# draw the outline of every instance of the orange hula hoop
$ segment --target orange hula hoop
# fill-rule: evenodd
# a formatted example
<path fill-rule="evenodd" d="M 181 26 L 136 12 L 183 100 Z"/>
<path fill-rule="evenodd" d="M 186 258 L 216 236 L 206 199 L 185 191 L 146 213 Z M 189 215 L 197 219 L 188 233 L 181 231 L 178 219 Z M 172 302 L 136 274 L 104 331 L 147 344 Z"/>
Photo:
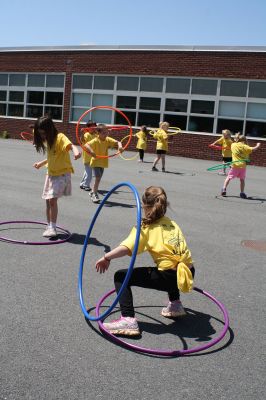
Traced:
<path fill-rule="evenodd" d="M 33 134 L 28 132 L 21 132 L 20 135 L 22 138 L 23 139 L 32 143 L 33 143 Z"/>
<path fill-rule="evenodd" d="M 82 143 L 79 136 L 79 130 L 80 124 L 83 118 L 94 110 L 99 109 L 109 109 L 119 113 L 119 114 L 123 116 L 128 123 L 127 130 L 129 126 L 129 128 L 130 134 L 129 132 L 129 137 L 127 142 L 123 148 L 123 151 L 127 148 L 131 141 L 133 133 L 132 128 L 130 121 L 126 115 L 121 111 L 111 106 L 95 106 L 84 112 L 80 117 L 77 123 L 76 128 L 76 137 L 79 144 L 82 149 L 89 154 L 90 154 L 86 148 Z M 96 153 L 96 158 L 110 158 L 115 156 L 119 154 L 120 153 L 119 149 L 116 153 L 109 155 L 97 155 Z M 108 125 L 106 128 L 108 129 Z"/>

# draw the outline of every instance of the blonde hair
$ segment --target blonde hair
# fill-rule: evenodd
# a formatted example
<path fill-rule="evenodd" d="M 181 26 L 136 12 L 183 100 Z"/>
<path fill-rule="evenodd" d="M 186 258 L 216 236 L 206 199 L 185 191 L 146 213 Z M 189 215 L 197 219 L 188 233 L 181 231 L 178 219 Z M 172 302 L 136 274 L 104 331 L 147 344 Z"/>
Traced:
<path fill-rule="evenodd" d="M 149 225 L 153 223 L 157 220 L 165 215 L 167 208 L 167 196 L 163 188 L 155 186 L 149 186 L 144 192 L 142 198 L 143 209 L 145 215 L 142 219 L 142 225 Z"/>
<path fill-rule="evenodd" d="M 236 133 L 236 134 L 234 138 L 235 142 L 242 142 L 247 143 L 247 140 L 246 136 L 241 134 L 241 132 L 240 132 Z"/>
<path fill-rule="evenodd" d="M 222 131 L 222 135 L 225 136 L 229 136 L 230 138 L 231 134 L 230 130 L 226 129 L 225 129 L 223 130 Z"/>

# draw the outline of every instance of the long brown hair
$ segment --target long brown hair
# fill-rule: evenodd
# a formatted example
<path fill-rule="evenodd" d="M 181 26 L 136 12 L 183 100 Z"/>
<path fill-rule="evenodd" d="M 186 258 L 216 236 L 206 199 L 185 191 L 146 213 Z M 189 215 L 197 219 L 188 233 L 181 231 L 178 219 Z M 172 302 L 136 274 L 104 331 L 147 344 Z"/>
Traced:
<path fill-rule="evenodd" d="M 143 210 L 145 215 L 142 219 L 142 225 L 149 225 L 153 223 L 157 220 L 165 215 L 167 208 L 167 196 L 163 188 L 155 186 L 151 186 L 146 189 L 142 197 Z"/>
<path fill-rule="evenodd" d="M 55 142 L 58 132 L 51 118 L 46 116 L 44 116 L 37 119 L 34 126 L 34 140 L 33 144 L 35 145 L 37 152 L 41 151 L 45 154 L 46 148 L 44 143 L 46 142 L 50 150 Z M 39 129 L 45 131 L 45 140 L 39 132 Z"/>

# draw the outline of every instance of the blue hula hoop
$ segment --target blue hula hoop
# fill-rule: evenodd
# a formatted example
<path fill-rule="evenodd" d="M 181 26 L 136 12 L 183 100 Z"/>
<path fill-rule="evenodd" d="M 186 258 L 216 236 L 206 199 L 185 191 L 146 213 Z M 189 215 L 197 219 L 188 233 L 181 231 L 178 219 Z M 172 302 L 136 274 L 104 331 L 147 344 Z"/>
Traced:
<path fill-rule="evenodd" d="M 78 281 L 79 300 L 82 311 L 85 317 L 91 321 L 98 321 L 103 319 L 107 317 L 111 312 L 114 308 L 118 302 L 121 296 L 123 291 L 127 285 L 133 270 L 138 248 L 141 228 L 141 204 L 140 200 L 139 195 L 135 186 L 128 182 L 123 182 L 113 187 L 105 196 L 99 205 L 89 227 L 83 246 L 80 262 Z M 101 314 L 96 316 L 91 316 L 88 312 L 85 306 L 83 297 L 82 286 L 83 269 L 85 256 L 89 239 L 95 223 L 100 212 L 102 208 L 108 199 L 116 189 L 125 186 L 131 189 L 134 195 L 136 201 L 137 209 L 137 225 L 136 238 L 134 248 L 132 254 L 130 264 L 126 276 L 122 285 L 118 293 L 116 298 L 107 310 Z"/>

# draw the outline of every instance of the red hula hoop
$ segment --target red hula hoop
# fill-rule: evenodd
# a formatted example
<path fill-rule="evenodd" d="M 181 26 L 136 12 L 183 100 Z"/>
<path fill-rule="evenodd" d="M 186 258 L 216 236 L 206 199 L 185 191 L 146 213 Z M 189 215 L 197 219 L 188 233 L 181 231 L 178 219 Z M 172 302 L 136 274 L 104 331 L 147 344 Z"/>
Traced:
<path fill-rule="evenodd" d="M 128 125 L 127 130 L 129 127 L 130 132 L 129 134 L 129 138 L 127 142 L 123 148 L 123 151 L 127 148 L 131 141 L 132 135 L 132 126 L 127 116 L 121 111 L 111 106 L 95 106 L 84 112 L 79 119 L 76 126 L 76 137 L 79 144 L 82 149 L 89 154 L 90 154 L 86 148 L 82 143 L 79 137 L 79 130 L 80 124 L 82 120 L 86 115 L 94 110 L 99 109 L 110 109 L 116 112 L 117 112 L 125 118 L 128 123 Z M 115 156 L 119 154 L 120 152 L 121 151 L 117 151 L 115 154 L 104 156 L 106 155 L 96 155 L 96 158 L 110 158 Z"/>
<path fill-rule="evenodd" d="M 209 148 L 217 150 L 230 150 L 230 148 L 228 147 L 224 147 L 217 145 L 213 145 L 212 144 L 208 145 Z"/>
<path fill-rule="evenodd" d="M 33 143 L 33 134 L 28 132 L 21 132 L 20 135 L 22 138 L 23 139 L 32 143 Z"/>

